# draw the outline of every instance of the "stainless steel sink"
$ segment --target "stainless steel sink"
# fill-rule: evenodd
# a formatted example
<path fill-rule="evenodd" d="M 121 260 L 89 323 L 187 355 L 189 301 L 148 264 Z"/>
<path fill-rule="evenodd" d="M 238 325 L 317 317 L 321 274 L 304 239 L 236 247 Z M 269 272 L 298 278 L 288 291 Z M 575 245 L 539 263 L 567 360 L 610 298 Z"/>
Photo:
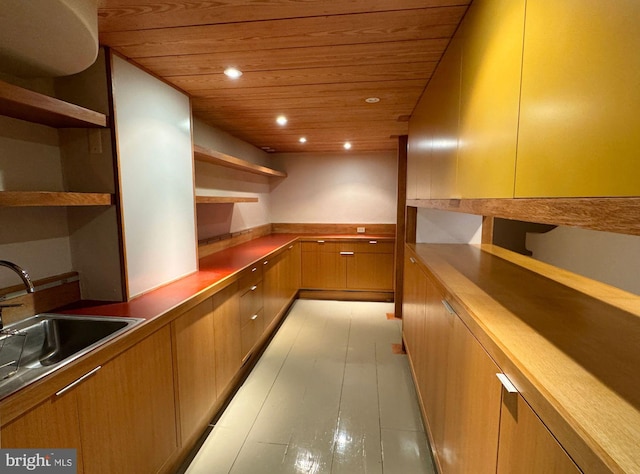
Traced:
<path fill-rule="evenodd" d="M 144 320 L 139 318 L 132 318 L 64 315 L 47 313 L 34 316 L 6 327 L 0 336 L 0 389 L 0 399 L 8 395 L 80 357 Z"/>

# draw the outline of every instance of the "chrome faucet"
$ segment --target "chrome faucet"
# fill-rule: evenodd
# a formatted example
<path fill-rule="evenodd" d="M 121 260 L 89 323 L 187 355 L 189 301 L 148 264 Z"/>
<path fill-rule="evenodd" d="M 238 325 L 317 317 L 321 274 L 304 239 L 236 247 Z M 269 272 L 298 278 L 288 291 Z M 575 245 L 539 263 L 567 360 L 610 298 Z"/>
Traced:
<path fill-rule="evenodd" d="M 9 261 L 4 260 L 0 260 L 0 266 L 3 266 L 9 268 L 19 275 L 22 280 L 28 293 L 34 293 L 35 289 L 29 276 L 28 272 L 23 269 L 19 266 Z M 3 328 L 2 313 L 2 309 L 8 307 L 17 307 L 24 306 L 21 304 L 0 304 L 0 330 L 4 329 Z"/>

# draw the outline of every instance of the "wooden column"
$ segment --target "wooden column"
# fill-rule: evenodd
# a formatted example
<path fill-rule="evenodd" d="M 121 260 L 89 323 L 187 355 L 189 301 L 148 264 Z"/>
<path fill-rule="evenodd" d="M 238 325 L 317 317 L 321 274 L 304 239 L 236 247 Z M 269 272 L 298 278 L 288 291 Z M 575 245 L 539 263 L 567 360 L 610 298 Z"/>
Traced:
<path fill-rule="evenodd" d="M 404 250 L 405 236 L 406 214 L 405 215 L 406 203 L 407 171 L 407 149 L 408 137 L 404 135 L 398 138 L 398 171 L 397 202 L 397 214 L 395 250 L 395 315 L 398 319 L 402 317 L 402 302 L 403 286 L 404 264 Z"/>

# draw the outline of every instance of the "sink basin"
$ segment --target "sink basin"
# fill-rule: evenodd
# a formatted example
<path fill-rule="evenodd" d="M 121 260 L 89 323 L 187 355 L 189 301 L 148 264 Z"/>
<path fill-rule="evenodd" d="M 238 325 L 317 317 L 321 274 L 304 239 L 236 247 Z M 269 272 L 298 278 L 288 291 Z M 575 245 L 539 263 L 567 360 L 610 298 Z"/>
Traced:
<path fill-rule="evenodd" d="M 0 337 L 0 386 L 0 399 L 8 395 L 80 357 L 100 345 L 115 337 L 143 320 L 139 318 L 129 318 L 90 316 L 76 316 L 46 313 L 34 316 L 6 327 L 4 333 Z"/>

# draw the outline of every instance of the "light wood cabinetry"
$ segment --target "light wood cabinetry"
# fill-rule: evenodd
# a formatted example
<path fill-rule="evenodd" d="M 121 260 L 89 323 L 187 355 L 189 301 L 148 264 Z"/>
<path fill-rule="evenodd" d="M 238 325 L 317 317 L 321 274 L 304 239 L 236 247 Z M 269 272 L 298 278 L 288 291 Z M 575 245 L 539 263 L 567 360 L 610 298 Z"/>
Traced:
<path fill-rule="evenodd" d="M 606 2 L 573 0 L 560 2 L 541 0 L 527 3 L 527 14 L 524 53 L 515 197 L 636 196 L 640 195 L 640 168 L 637 161 L 637 151 L 640 146 L 640 136 L 637 132 L 640 121 L 637 113 L 640 91 L 637 86 L 640 61 L 637 52 L 640 42 L 637 32 L 637 19 L 640 15 L 640 3 L 620 0 Z"/>
<path fill-rule="evenodd" d="M 240 303 L 240 309 L 242 348 L 242 358 L 244 362 L 250 355 L 252 350 L 263 333 L 265 328 L 264 314 L 263 309 L 263 292 L 262 267 L 258 264 L 244 271 L 239 281 Z"/>
<path fill-rule="evenodd" d="M 2 427 L 0 439 L 0 445 L 2 449 L 18 448 L 25 449 L 64 448 L 77 450 L 77 473 L 80 474 L 84 472 L 82 460 L 81 438 L 79 426 L 75 392 L 71 392 L 58 397 L 52 397 L 13 422 Z"/>
<path fill-rule="evenodd" d="M 183 444 L 187 443 L 195 436 L 199 436 L 212 417 L 217 398 L 216 381 L 215 350 L 213 299 L 209 298 L 194 308 L 188 311 L 172 322 L 172 329 L 174 336 L 175 358 L 175 372 L 181 440 Z"/>
<path fill-rule="evenodd" d="M 580 472 L 569 457 L 519 393 L 509 393 L 503 389 L 496 374 L 503 372 L 463 321 L 471 319 L 457 303 L 454 311 L 449 293 L 411 250 L 407 249 L 403 306 L 403 337 L 411 365 L 432 448 L 440 471 L 445 474 L 462 472 L 493 473 L 547 472 L 566 473 Z"/>
<path fill-rule="evenodd" d="M 458 195 L 463 198 L 489 197 L 494 198 L 507 198 L 513 196 L 517 135 L 525 9 L 525 0 L 483 0 L 471 5 L 458 31 L 462 45 L 459 137 L 457 180 Z"/>
<path fill-rule="evenodd" d="M 214 327 L 215 341 L 214 346 L 216 373 L 216 392 L 218 397 L 223 396 L 242 365 L 242 340 L 240 310 L 240 295 L 238 291 L 238 283 L 234 282 L 213 296 L 214 314 Z"/>
<path fill-rule="evenodd" d="M 75 389 L 82 446 L 84 468 L 87 473 L 103 473 L 126 472 L 153 473 L 159 471 L 178 447 L 176 429 L 170 332 L 169 325 L 161 329 L 109 362 Z"/>
<path fill-rule="evenodd" d="M 177 448 L 170 333 L 169 327 L 165 326 L 125 352 L 89 372 L 86 378 L 78 380 L 78 385 L 70 385 L 25 414 L 2 428 L 2 448 L 77 448 L 79 472 L 96 473 L 131 472 L 159 472 Z"/>
<path fill-rule="evenodd" d="M 577 474 L 581 472 L 575 464 L 533 411 L 519 394 L 503 392 L 503 405 L 500 423 L 500 445 L 497 468 L 497 474 L 535 474 L 539 473 L 552 474 Z"/>
<path fill-rule="evenodd" d="M 309 289 L 344 290 L 372 290 L 393 291 L 394 250 L 392 242 L 375 240 L 357 241 L 333 241 L 320 239 L 315 241 L 301 241 L 301 258 L 302 272 L 301 287 Z"/>

